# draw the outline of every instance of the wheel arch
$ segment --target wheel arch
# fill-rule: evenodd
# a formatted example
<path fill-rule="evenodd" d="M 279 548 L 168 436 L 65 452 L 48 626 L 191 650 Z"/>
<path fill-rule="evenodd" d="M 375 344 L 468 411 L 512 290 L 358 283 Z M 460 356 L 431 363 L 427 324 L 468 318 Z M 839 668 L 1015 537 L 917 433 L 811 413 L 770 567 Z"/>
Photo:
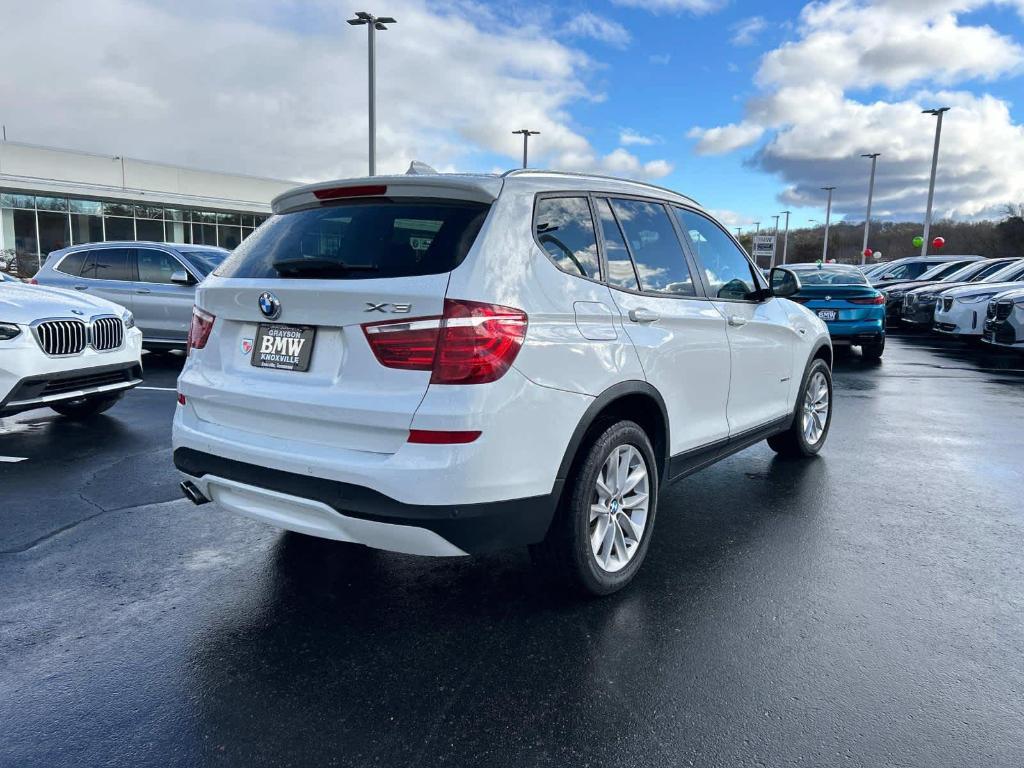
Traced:
<path fill-rule="evenodd" d="M 648 382 L 636 380 L 619 383 L 602 392 L 586 410 L 571 437 L 558 471 L 557 479 L 565 481 L 571 475 L 575 464 L 580 460 L 582 447 L 588 444 L 602 425 L 621 420 L 631 420 L 640 425 L 649 436 L 656 456 L 659 484 L 664 481 L 668 467 L 669 445 L 669 422 L 666 405 L 659 392 Z"/>

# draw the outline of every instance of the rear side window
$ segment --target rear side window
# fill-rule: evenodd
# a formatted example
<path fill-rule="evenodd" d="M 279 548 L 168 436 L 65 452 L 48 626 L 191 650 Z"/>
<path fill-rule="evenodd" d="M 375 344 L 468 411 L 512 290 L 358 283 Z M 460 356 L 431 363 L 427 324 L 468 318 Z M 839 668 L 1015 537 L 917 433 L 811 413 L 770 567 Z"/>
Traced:
<path fill-rule="evenodd" d="M 79 251 L 70 254 L 60 261 L 54 270 L 70 275 L 79 276 L 90 252 L 88 251 Z"/>
<path fill-rule="evenodd" d="M 489 209 L 488 205 L 464 201 L 389 199 L 357 200 L 273 216 L 242 243 L 215 273 L 223 277 L 255 278 L 353 279 L 418 276 L 448 272 L 460 264 L 472 246 Z"/>
<path fill-rule="evenodd" d="M 626 236 L 640 282 L 641 290 L 685 296 L 695 296 L 695 291 L 684 252 L 668 214 L 663 205 L 639 200 L 613 199 L 612 206 Z"/>
<path fill-rule="evenodd" d="M 534 228 L 537 241 L 559 269 L 567 273 L 600 280 L 600 271 L 595 231 L 589 204 L 587 197 L 559 197 L 555 198 L 544 198 L 538 201 L 535 214 Z"/>
<path fill-rule="evenodd" d="M 598 218 L 601 227 L 608 272 L 607 283 L 612 286 L 632 290 L 638 290 L 638 285 L 632 262 L 625 244 L 625 240 L 607 199 L 596 200 Z"/>
<path fill-rule="evenodd" d="M 85 278 L 107 280 L 130 281 L 134 280 L 134 276 L 131 261 L 131 249 L 117 248 L 109 248 L 91 251 L 82 271 L 81 276 Z"/>

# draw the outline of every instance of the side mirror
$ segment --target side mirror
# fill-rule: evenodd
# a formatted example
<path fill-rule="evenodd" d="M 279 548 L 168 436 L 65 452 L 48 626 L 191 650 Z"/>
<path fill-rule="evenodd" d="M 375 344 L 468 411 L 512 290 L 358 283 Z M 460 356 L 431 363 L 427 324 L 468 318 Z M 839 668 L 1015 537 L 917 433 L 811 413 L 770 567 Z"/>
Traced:
<path fill-rule="evenodd" d="M 882 275 L 879 279 L 882 280 L 890 280 L 895 278 L 896 277 L 895 273 L 890 272 Z"/>
<path fill-rule="evenodd" d="M 776 267 L 771 270 L 770 277 L 771 295 L 780 298 L 789 298 L 799 293 L 802 289 L 802 284 L 797 274 L 792 270 L 782 267 Z"/>
<path fill-rule="evenodd" d="M 170 279 L 172 283 L 182 285 L 188 285 L 192 284 L 192 280 L 186 270 L 179 270 L 172 273 Z"/>

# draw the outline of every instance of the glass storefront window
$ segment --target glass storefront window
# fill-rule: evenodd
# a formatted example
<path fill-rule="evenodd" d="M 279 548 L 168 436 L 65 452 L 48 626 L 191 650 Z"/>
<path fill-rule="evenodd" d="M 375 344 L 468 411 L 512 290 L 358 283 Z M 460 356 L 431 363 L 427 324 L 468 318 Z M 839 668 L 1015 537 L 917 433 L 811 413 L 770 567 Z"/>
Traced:
<path fill-rule="evenodd" d="M 217 226 L 210 224 L 199 224 L 193 223 L 192 230 L 193 244 L 213 245 L 217 245 Z"/>
<path fill-rule="evenodd" d="M 3 210 L 5 237 L 5 245 L 8 250 L 13 245 L 16 267 L 14 273 L 21 277 L 31 277 L 38 270 L 40 263 L 38 255 L 38 242 L 36 232 L 35 211 L 13 210 Z M 12 236 L 8 237 L 8 231 Z"/>
<path fill-rule="evenodd" d="M 175 208 L 167 208 L 163 210 L 165 214 L 164 218 L 169 221 L 173 221 L 180 222 L 189 220 L 186 210 Z"/>
<path fill-rule="evenodd" d="M 164 242 L 164 222 L 159 220 L 139 219 L 136 222 L 136 239 L 144 241 Z"/>
<path fill-rule="evenodd" d="M 103 211 L 103 204 L 98 201 L 74 199 L 69 199 L 69 210 L 73 213 L 87 214 L 95 216 L 101 216 Z"/>
<path fill-rule="evenodd" d="M 35 197 L 31 195 L 22 195 L 20 194 L 6 193 L 0 195 L 0 207 L 7 208 L 34 209 L 35 205 Z"/>
<path fill-rule="evenodd" d="M 44 260 L 50 252 L 64 248 L 71 244 L 71 235 L 68 217 L 66 213 L 39 210 L 37 214 L 38 218 L 39 242 L 41 254 Z"/>
<path fill-rule="evenodd" d="M 213 224 L 217 222 L 218 218 L 218 214 L 206 211 L 194 210 L 192 213 L 192 222 L 208 223 Z"/>
<path fill-rule="evenodd" d="M 242 236 L 243 240 L 253 233 L 254 229 L 247 227 L 242 227 Z"/>
<path fill-rule="evenodd" d="M 238 246 L 241 241 L 241 228 L 236 226 L 218 226 L 218 245 L 231 251 Z"/>
<path fill-rule="evenodd" d="M 186 223 L 170 221 L 165 221 L 165 241 L 171 243 L 188 244 L 191 242 L 190 235 L 190 225 Z"/>
<path fill-rule="evenodd" d="M 130 217 L 134 216 L 134 210 L 135 206 L 130 203 L 111 202 L 107 202 L 103 205 L 105 216 L 115 216 Z"/>
<path fill-rule="evenodd" d="M 130 218 L 114 217 L 107 216 L 106 221 L 106 241 L 122 241 L 135 239 L 134 220 Z"/>
<path fill-rule="evenodd" d="M 101 216 L 71 213 L 71 226 L 72 244 L 79 244 L 97 242 L 103 242 L 103 222 Z"/>
<path fill-rule="evenodd" d="M 135 205 L 135 217 L 142 219 L 163 219 L 163 208 L 161 207 L 142 205 Z"/>
<path fill-rule="evenodd" d="M 39 210 L 58 211 L 67 211 L 68 207 L 68 202 L 66 198 L 60 197 L 35 196 L 36 206 Z"/>

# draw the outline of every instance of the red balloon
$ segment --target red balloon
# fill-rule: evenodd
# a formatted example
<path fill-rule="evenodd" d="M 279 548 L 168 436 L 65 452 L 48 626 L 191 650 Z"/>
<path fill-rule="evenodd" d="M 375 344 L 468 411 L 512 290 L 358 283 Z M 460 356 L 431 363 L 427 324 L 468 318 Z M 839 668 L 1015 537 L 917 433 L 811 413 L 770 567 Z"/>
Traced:
<path fill-rule="evenodd" d="M 943 237 L 936 237 L 933 241 L 932 246 L 938 249 L 942 248 L 945 244 L 945 241 Z"/>
<path fill-rule="evenodd" d="M 864 256 L 868 258 L 869 258 L 873 255 L 873 251 L 871 248 L 867 248 L 864 252 Z"/>

